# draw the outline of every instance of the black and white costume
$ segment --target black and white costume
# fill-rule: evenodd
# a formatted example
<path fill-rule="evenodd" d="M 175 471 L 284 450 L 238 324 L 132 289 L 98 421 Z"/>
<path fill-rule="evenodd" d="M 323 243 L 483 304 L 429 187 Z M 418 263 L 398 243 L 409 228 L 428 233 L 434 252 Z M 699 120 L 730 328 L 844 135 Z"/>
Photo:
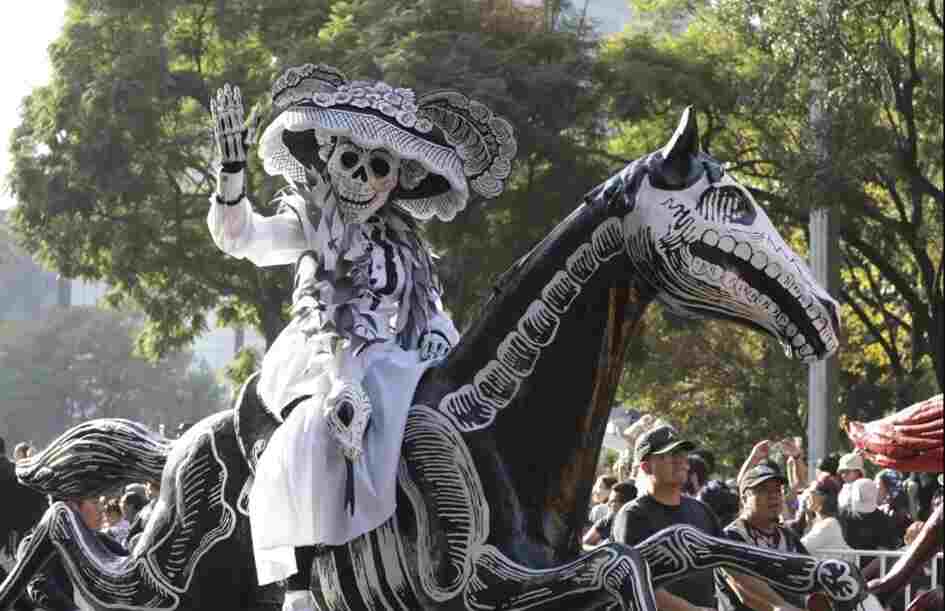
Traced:
<path fill-rule="evenodd" d="M 262 135 L 259 152 L 268 173 L 285 177 L 290 185 L 279 194 L 279 212 L 267 218 L 255 212 L 242 189 L 244 163 L 223 165 L 207 219 L 212 237 L 222 251 L 262 266 L 297 264 L 292 319 L 264 357 L 257 390 L 264 403 L 278 418 L 286 417 L 260 458 L 249 502 L 255 558 L 261 585 L 286 578 L 297 571 L 294 548 L 311 545 L 340 545 L 380 526 L 395 513 L 397 471 L 406 419 L 415 387 L 424 371 L 457 344 L 460 336 L 442 307 L 431 256 L 417 229 L 416 221 L 435 217 L 450 221 L 465 205 L 470 189 L 488 197 L 499 195 L 516 147 L 510 125 L 480 104 L 452 91 L 416 99 L 413 91 L 377 82 L 347 81 L 335 68 L 308 64 L 285 72 L 273 87 L 273 107 L 281 112 Z M 219 93 L 213 107 L 217 138 L 225 162 L 228 148 L 245 157 L 246 137 L 239 90 L 227 87 Z"/>

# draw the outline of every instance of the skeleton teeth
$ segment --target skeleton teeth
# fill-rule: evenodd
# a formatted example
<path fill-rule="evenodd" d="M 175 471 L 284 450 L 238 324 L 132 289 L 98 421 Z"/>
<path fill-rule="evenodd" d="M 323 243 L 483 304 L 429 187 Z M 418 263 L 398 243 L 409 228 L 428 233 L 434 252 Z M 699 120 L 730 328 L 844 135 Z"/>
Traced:
<path fill-rule="evenodd" d="M 811 305 L 812 301 L 811 297 L 807 294 L 799 296 L 798 300 L 801 306 L 806 309 Z"/>
<path fill-rule="evenodd" d="M 812 321 L 813 326 L 819 331 L 821 331 L 825 329 L 827 325 L 826 321 L 822 318 L 817 318 Z"/>
<path fill-rule="evenodd" d="M 716 246 L 719 241 L 719 234 L 713 230 L 707 230 L 702 237 L 702 241 L 706 244 L 710 246 Z"/>
<path fill-rule="evenodd" d="M 729 236 L 724 236 L 719 240 L 718 244 L 718 248 L 727 253 L 731 253 L 734 249 L 736 244 L 734 239 Z"/>
<path fill-rule="evenodd" d="M 749 302 L 754 304 L 758 302 L 760 296 L 760 292 L 753 288 L 749 287 L 746 293 L 746 296 Z"/>
<path fill-rule="evenodd" d="M 813 354 L 813 349 L 810 345 L 805 345 L 798 350 L 798 351 L 800 355 L 805 356 L 809 356 Z"/>
<path fill-rule="evenodd" d="M 791 344 L 796 348 L 806 343 L 806 340 L 802 334 L 797 334 L 792 338 Z"/>
<path fill-rule="evenodd" d="M 806 309 L 806 311 L 808 315 L 812 320 L 819 317 L 819 313 L 816 307 L 812 305 Z"/>
<path fill-rule="evenodd" d="M 798 330 L 797 326 L 791 323 L 786 326 L 785 332 L 787 336 L 793 338 L 797 334 Z"/>
<path fill-rule="evenodd" d="M 699 275 L 704 275 L 709 265 L 706 261 L 699 257 L 693 257 L 691 264 L 691 270 L 694 274 Z"/>
<path fill-rule="evenodd" d="M 716 265 L 710 265 L 709 270 L 709 276 L 714 280 L 719 280 L 723 274 L 723 270 L 720 266 Z"/>
<path fill-rule="evenodd" d="M 747 261 L 751 258 L 752 252 L 750 246 L 745 243 L 739 243 L 735 248 L 734 253 L 738 258 L 742 260 Z"/>
<path fill-rule="evenodd" d="M 788 289 L 790 294 L 796 298 L 800 296 L 801 292 L 800 286 L 795 281 Z"/>
<path fill-rule="evenodd" d="M 765 273 L 771 278 L 776 278 L 780 273 L 781 267 L 776 263 L 773 262 L 768 264 L 765 268 Z"/>
<path fill-rule="evenodd" d="M 755 252 L 751 258 L 750 262 L 756 269 L 761 270 L 766 266 L 767 262 L 767 257 L 764 253 L 760 252 Z"/>
<path fill-rule="evenodd" d="M 731 290 L 735 290 L 738 282 L 738 275 L 729 271 L 726 271 L 722 276 L 721 283 L 723 287 Z"/>
<path fill-rule="evenodd" d="M 787 326 L 789 318 L 784 314 L 782 313 L 778 315 L 777 319 L 777 323 L 779 327 L 784 328 Z"/>

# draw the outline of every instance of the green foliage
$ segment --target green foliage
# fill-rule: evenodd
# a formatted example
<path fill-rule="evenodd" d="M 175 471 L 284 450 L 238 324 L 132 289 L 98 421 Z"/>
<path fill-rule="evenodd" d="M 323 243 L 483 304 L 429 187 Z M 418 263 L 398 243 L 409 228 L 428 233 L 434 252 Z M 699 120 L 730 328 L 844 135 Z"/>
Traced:
<path fill-rule="evenodd" d="M 42 444 L 74 424 L 90 418 L 123 417 L 154 425 L 173 424 L 183 420 L 192 422 L 222 408 L 223 390 L 205 366 L 189 370 L 191 356 L 187 353 L 177 353 L 153 362 L 135 355 L 132 335 L 140 323 L 140 316 L 88 307 L 51 308 L 39 319 L 0 326 L 0 399 L 3 429 L 7 438 L 26 439 Z"/>
<path fill-rule="evenodd" d="M 617 124 L 609 152 L 630 158 L 655 145 L 668 128 L 669 110 L 694 102 L 699 112 L 704 146 L 750 188 L 782 232 L 802 251 L 811 207 L 829 207 L 839 231 L 840 284 L 834 291 L 842 302 L 843 333 L 838 411 L 867 420 L 940 391 L 943 384 L 945 311 L 942 288 L 942 38 L 941 3 L 834 2 L 761 3 L 744 0 L 698 3 L 659 0 L 636 3 L 643 24 L 604 43 L 599 70 L 602 93 Z M 717 322 L 678 326 L 660 318 L 650 320 L 645 362 L 628 369 L 623 392 L 647 410 L 671 415 L 700 433 L 712 448 L 743 457 L 754 440 L 802 433 L 806 419 L 805 369 L 778 356 L 776 348 L 757 337 Z M 646 19 L 671 13 L 686 17 L 683 24 Z M 812 123 L 812 108 L 821 116 Z"/>
<path fill-rule="evenodd" d="M 471 321 L 494 278 L 576 207 L 584 193 L 628 160 L 661 146 L 684 105 L 696 104 L 705 147 L 751 188 L 781 231 L 802 253 L 811 206 L 831 207 L 839 224 L 843 332 L 839 408 L 864 419 L 931 393 L 945 382 L 945 303 L 943 299 L 942 0 L 924 3 L 721 0 L 636 0 L 634 20 L 625 32 L 601 41 L 570 3 L 547 0 L 534 9 L 495 0 L 243 0 L 236 2 L 72 0 L 63 33 L 50 49 L 54 78 L 24 100 L 23 124 L 14 133 L 9 184 L 19 202 L 11 221 L 24 247 L 52 270 L 109 283 L 111 304 L 136 304 L 147 316 L 137 347 L 154 359 L 186 344 L 206 329 L 206 312 L 213 308 L 223 324 L 256 326 L 271 343 L 285 323 L 289 277 L 283 269 L 262 270 L 222 255 L 210 241 L 204 220 L 213 184 L 206 109 L 210 92 L 228 80 L 265 109 L 269 83 L 285 67 L 311 61 L 336 65 L 352 77 L 381 78 L 423 91 L 454 86 L 509 118 L 516 129 L 521 150 L 505 194 L 496 201 L 473 200 L 452 224 L 428 223 L 425 231 L 439 253 L 447 305 L 461 326 Z M 646 339 L 632 352 L 620 395 L 633 405 L 671 416 L 701 433 L 723 462 L 739 460 L 759 436 L 800 434 L 806 417 L 805 367 L 786 360 L 767 340 L 719 323 L 691 324 L 669 319 L 651 311 Z M 251 160 L 248 189 L 263 214 L 281 181 L 267 178 L 256 159 Z M 259 354 L 240 354 L 227 376 L 238 385 L 258 366 Z M 821 120 L 811 124 L 811 108 L 820 109 Z"/>
<path fill-rule="evenodd" d="M 261 365 L 261 357 L 255 349 L 251 348 L 243 348 L 237 354 L 231 362 L 226 366 L 224 374 L 226 379 L 232 386 L 234 390 L 241 388 L 251 375 L 259 369 Z"/>

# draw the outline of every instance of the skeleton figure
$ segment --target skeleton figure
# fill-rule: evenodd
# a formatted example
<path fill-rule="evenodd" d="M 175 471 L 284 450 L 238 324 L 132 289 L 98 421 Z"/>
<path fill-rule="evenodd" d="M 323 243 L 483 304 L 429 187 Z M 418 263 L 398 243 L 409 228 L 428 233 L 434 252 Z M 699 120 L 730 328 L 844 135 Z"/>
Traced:
<path fill-rule="evenodd" d="M 245 122 L 240 89 L 225 85 L 211 103 L 215 139 L 222 162 L 208 218 L 211 235 L 222 251 L 262 266 L 295 264 L 292 320 L 265 354 L 257 389 L 267 408 L 284 421 L 259 459 L 249 505 L 260 584 L 290 577 L 297 568 L 292 547 L 342 544 L 384 523 L 394 513 L 396 471 L 410 397 L 424 370 L 454 347 L 460 337 L 441 304 L 431 256 L 415 222 L 435 216 L 448 221 L 464 207 L 470 189 L 490 198 L 501 193 L 516 146 L 509 124 L 482 105 L 452 91 L 417 99 L 413 91 L 378 82 L 348 81 L 333 67 L 307 64 L 284 73 L 273 86 L 273 108 L 281 112 L 263 134 L 258 152 L 268 173 L 285 177 L 289 184 L 277 197 L 278 213 L 267 218 L 254 212 L 245 192 L 246 154 L 258 129 L 255 113 Z M 286 597 L 286 608 L 309 608 L 304 569 L 296 593 Z"/>

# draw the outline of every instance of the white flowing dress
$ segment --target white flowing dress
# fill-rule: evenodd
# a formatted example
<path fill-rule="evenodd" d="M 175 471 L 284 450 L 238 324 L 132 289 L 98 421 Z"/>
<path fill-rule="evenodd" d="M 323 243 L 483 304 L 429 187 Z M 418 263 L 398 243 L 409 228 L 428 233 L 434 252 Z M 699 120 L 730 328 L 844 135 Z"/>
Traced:
<path fill-rule="evenodd" d="M 226 253 L 265 266 L 294 264 L 305 250 L 316 251 L 325 270 L 334 270 L 341 260 L 363 267 L 364 288 L 356 302 L 355 323 L 359 337 L 374 334 L 378 340 L 356 357 L 349 349 L 333 355 L 329 333 L 313 333 L 306 314 L 296 315 L 265 354 L 257 390 L 262 401 L 278 418 L 283 407 L 304 397 L 275 432 L 259 460 L 249 500 L 250 521 L 259 585 L 287 578 L 297 572 L 294 547 L 309 545 L 341 545 L 382 525 L 396 510 L 396 479 L 406 419 L 417 383 L 432 361 L 421 361 L 415 346 L 405 351 L 395 340 L 397 318 L 404 315 L 403 303 L 416 288 L 411 281 L 414 256 L 386 225 L 389 221 L 379 217 L 363 224 L 345 227 L 331 202 L 323 207 L 317 228 L 308 218 L 303 200 L 268 218 L 255 213 L 246 198 L 232 207 L 211 202 L 208 223 L 214 242 Z M 364 454 L 353 468 L 355 506 L 352 514 L 345 506 L 346 462 L 322 415 L 322 404 L 336 376 L 360 380 L 372 403 L 372 419 L 364 439 Z M 437 302 L 427 327 L 443 334 L 454 346 L 459 335 Z"/>

